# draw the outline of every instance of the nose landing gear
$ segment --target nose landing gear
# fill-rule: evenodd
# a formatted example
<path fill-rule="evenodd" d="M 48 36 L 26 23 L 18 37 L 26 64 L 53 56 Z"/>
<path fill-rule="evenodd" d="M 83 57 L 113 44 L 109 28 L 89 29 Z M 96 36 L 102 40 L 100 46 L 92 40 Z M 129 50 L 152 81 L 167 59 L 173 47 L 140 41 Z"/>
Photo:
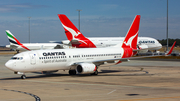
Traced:
<path fill-rule="evenodd" d="M 26 79 L 26 77 L 25 73 L 19 72 L 14 72 L 14 74 L 18 74 L 21 75 L 21 79 Z"/>

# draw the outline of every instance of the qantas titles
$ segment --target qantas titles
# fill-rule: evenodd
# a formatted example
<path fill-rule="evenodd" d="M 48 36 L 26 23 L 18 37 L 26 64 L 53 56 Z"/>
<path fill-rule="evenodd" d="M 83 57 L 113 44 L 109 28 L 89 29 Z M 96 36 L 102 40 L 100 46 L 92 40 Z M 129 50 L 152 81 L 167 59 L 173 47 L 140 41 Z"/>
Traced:
<path fill-rule="evenodd" d="M 54 56 L 65 55 L 65 52 L 45 52 L 44 51 L 43 56 Z"/>
<path fill-rule="evenodd" d="M 155 41 L 139 41 L 140 45 L 142 43 L 155 43 Z"/>

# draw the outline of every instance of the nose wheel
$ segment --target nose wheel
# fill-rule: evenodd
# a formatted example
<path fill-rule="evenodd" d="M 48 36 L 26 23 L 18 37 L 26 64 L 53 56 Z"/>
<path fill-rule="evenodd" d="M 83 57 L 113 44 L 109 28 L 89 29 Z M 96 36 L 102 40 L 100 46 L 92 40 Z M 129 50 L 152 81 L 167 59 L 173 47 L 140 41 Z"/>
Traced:
<path fill-rule="evenodd" d="M 22 79 L 26 79 L 26 75 L 22 75 L 21 78 Z"/>

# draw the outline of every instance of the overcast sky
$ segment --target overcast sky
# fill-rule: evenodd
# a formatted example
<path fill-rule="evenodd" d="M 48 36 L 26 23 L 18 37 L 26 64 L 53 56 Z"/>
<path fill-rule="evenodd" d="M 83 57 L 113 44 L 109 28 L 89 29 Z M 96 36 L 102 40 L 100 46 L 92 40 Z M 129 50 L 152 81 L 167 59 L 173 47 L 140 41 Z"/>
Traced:
<path fill-rule="evenodd" d="M 137 15 L 141 15 L 140 27 L 139 36 L 148 37 L 152 37 L 158 39 L 165 39 L 166 37 L 167 0 L 1 0 L 0 5 L 0 45 L 4 45 L 9 44 L 9 42 L 6 35 L 5 30 L 10 30 L 16 37 L 20 42 L 24 43 L 29 42 L 29 21 L 28 17 L 31 17 L 30 24 L 31 42 L 36 43 L 40 42 L 59 41 L 67 39 L 65 35 L 64 30 L 57 15 L 58 14 L 63 14 L 67 15 L 72 22 L 78 27 L 78 14 L 77 9 L 81 9 L 80 16 L 81 14 L 81 26 L 80 28 L 82 33 L 87 37 L 114 37 L 125 36 L 136 14 Z M 169 0 L 169 38 L 180 38 L 179 29 L 180 31 L 180 0 Z"/>

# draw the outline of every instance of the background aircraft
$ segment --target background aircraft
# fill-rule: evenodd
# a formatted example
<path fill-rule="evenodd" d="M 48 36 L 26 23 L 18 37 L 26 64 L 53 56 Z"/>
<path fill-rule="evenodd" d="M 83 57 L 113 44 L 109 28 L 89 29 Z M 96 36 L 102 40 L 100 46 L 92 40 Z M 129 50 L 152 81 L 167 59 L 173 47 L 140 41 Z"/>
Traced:
<path fill-rule="evenodd" d="M 68 18 L 66 15 L 62 14 L 58 14 L 60 20 L 65 31 L 66 37 L 67 35 L 68 40 L 65 40 L 60 43 L 62 43 L 66 45 L 72 45 L 73 47 L 80 48 L 90 48 L 103 47 L 107 47 L 114 46 L 119 43 L 122 43 L 125 37 L 88 37 L 88 38 L 83 35 L 75 26 Z M 138 37 L 137 45 L 138 45 L 140 49 L 147 48 L 150 50 L 157 50 L 161 48 L 162 48 L 162 46 L 156 39 L 148 37 Z M 146 52 L 149 50 L 143 50 L 140 52 Z"/>
<path fill-rule="evenodd" d="M 10 48 L 16 50 L 17 52 L 22 51 L 27 51 L 28 49 L 28 51 L 32 50 L 47 49 L 54 49 L 66 47 L 64 45 L 56 43 L 20 43 L 14 35 L 8 30 L 6 30 L 6 33 L 10 43 L 10 45 L 6 45 L 7 48 Z"/>
<path fill-rule="evenodd" d="M 54 42 L 56 41 L 49 43 L 20 43 L 14 35 L 8 30 L 6 30 L 6 33 L 10 43 L 10 45 L 6 45 L 7 48 L 10 48 L 16 50 L 17 52 L 22 51 L 30 50 L 47 49 L 56 49 L 69 48 L 73 46 L 73 47 L 80 48 L 86 48 L 107 47 L 114 46 L 119 43 L 122 43 L 124 39 L 124 37 L 95 37 L 87 38 L 82 35 L 82 34 L 74 25 L 66 16 L 67 15 L 59 14 L 58 15 L 59 17 L 65 30 L 66 35 L 68 39 L 69 40 L 64 40 L 60 42 Z M 162 46 L 156 39 L 148 37 L 138 37 L 138 45 L 140 49 L 144 49 L 147 48 L 150 50 L 157 50 L 161 48 Z M 143 50 L 139 51 L 144 53 L 148 51 L 149 50 Z"/>

